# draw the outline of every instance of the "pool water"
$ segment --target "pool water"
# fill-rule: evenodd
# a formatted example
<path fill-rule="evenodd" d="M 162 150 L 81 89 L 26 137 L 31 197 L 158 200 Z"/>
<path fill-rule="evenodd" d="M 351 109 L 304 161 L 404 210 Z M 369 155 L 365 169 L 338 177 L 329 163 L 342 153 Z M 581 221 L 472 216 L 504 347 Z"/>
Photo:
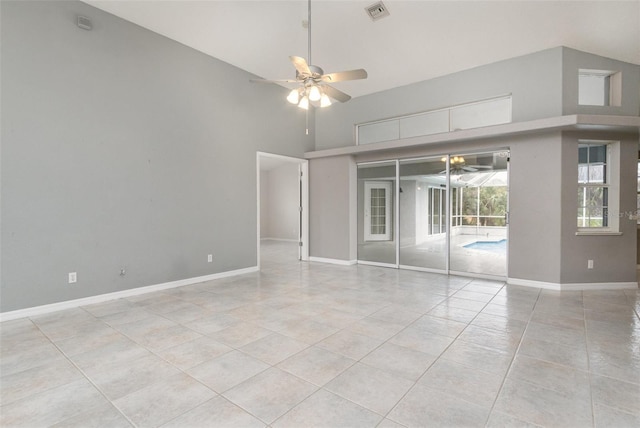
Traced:
<path fill-rule="evenodd" d="M 506 251 L 507 239 L 503 239 L 498 241 L 476 241 L 472 243 L 465 245 L 464 244 L 464 248 L 495 253 L 505 253 Z"/>

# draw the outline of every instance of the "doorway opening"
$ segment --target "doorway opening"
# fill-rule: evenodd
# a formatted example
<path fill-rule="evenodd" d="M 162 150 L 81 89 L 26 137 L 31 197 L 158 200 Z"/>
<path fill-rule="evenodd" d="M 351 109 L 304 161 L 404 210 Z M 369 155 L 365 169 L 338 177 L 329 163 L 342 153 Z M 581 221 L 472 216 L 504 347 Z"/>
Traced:
<path fill-rule="evenodd" d="M 257 266 L 261 267 L 261 245 L 268 245 L 280 253 L 279 257 L 285 260 L 298 260 L 307 261 L 309 257 L 308 242 L 308 160 L 262 152 L 257 152 L 256 158 L 257 170 Z"/>

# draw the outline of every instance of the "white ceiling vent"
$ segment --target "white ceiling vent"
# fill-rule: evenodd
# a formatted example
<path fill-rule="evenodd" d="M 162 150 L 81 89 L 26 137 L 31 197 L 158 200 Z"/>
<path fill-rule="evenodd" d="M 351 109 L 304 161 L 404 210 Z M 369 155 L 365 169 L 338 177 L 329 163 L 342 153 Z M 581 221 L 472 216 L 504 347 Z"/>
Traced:
<path fill-rule="evenodd" d="M 373 21 L 376 21 L 390 15 L 390 14 L 386 6 L 380 1 L 365 8 L 366 12 Z"/>

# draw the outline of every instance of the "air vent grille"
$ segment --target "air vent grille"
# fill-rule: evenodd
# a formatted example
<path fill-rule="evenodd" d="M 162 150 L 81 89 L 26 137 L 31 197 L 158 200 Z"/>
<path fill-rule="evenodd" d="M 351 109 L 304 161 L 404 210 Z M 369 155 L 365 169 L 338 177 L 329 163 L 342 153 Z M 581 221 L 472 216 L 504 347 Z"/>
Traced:
<path fill-rule="evenodd" d="M 390 14 L 386 6 L 380 1 L 365 8 L 366 12 L 373 21 L 376 21 L 390 15 Z"/>
<path fill-rule="evenodd" d="M 78 15 L 77 18 L 77 26 L 80 28 L 87 30 L 92 30 L 92 24 L 91 20 L 87 17 Z"/>

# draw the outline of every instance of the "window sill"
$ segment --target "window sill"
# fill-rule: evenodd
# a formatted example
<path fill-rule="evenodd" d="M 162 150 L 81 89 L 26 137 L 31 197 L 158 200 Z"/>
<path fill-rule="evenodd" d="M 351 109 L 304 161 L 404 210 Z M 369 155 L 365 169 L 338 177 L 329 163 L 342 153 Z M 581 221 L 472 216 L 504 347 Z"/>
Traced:
<path fill-rule="evenodd" d="M 621 232 L 611 231 L 595 231 L 597 230 L 591 231 L 590 231 L 583 230 L 575 232 L 576 237 L 577 236 L 620 236 L 624 233 Z"/>

